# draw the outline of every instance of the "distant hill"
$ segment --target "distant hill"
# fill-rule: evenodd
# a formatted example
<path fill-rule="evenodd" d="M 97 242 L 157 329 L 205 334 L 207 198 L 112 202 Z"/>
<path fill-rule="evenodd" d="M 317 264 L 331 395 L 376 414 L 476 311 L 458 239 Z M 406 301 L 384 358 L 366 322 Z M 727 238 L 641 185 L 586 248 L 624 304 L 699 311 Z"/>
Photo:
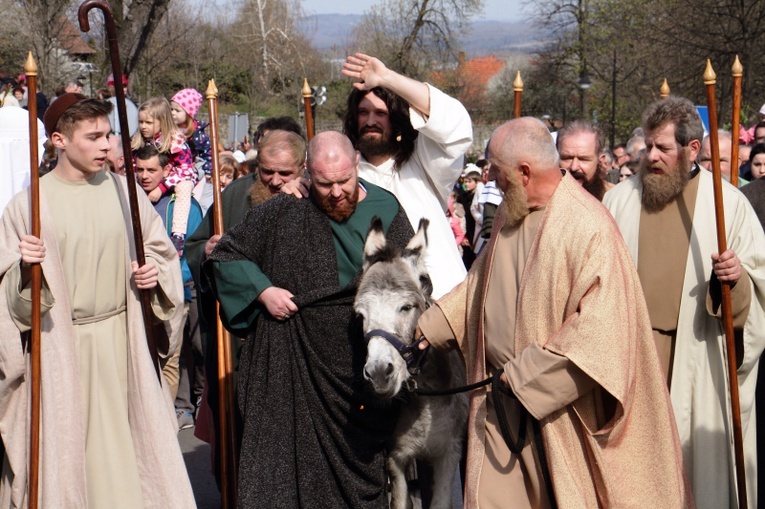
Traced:
<path fill-rule="evenodd" d="M 521 21 L 509 22 L 481 20 L 473 23 L 472 30 L 462 39 L 462 46 L 468 57 L 483 56 L 493 54 L 501 56 L 517 53 L 528 53 L 538 51 L 543 43 L 542 39 L 529 22 Z M 346 49 L 350 35 L 362 17 L 361 15 L 321 14 L 308 16 L 298 22 L 298 27 L 316 49 L 323 50 L 330 50 L 334 48 L 341 50 Z"/>

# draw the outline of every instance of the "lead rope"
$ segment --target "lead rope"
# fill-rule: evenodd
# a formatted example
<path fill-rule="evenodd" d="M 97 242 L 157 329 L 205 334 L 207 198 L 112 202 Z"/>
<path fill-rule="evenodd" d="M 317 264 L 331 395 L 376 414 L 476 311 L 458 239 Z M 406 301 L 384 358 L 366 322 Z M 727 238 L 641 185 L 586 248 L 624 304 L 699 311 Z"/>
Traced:
<path fill-rule="evenodd" d="M 517 441 L 513 443 L 507 418 L 501 396 L 502 394 L 517 400 L 513 392 L 500 381 L 504 369 L 500 367 L 491 377 L 476 383 L 460 387 L 436 391 L 418 390 L 415 383 L 413 393 L 420 396 L 445 396 L 474 390 L 491 384 L 492 401 L 494 405 L 501 434 L 509 450 L 516 455 L 520 455 L 526 441 L 527 427 L 527 417 L 531 420 L 534 436 L 534 444 L 548 499 L 552 509 L 557 509 L 557 504 L 554 495 L 553 488 L 540 428 L 539 421 L 529 414 L 523 405 L 519 403 L 519 428 Z"/>

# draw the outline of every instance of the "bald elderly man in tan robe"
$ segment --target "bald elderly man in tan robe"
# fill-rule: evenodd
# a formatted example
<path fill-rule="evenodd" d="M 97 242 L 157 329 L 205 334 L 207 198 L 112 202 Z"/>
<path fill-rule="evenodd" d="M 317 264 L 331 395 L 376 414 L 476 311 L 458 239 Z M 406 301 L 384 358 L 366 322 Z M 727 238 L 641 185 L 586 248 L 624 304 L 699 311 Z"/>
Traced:
<path fill-rule="evenodd" d="M 647 311 L 634 266 L 608 212 L 569 175 L 561 173 L 553 141 L 544 125 L 536 119 L 524 118 L 511 121 L 495 130 L 488 147 L 488 160 L 505 197 L 485 256 L 476 261 L 465 282 L 435 304 L 420 318 L 420 328 L 430 344 L 439 349 L 461 348 L 471 383 L 501 370 L 506 393 L 498 395 L 503 410 L 495 407 L 489 389 L 473 393 L 469 416 L 465 506 L 471 508 L 550 507 L 552 497 L 559 507 L 657 507 L 670 508 L 693 507 L 692 497 L 683 470 L 679 440 L 651 334 Z M 518 454 L 507 445 L 497 416 L 502 411 L 509 423 L 510 443 L 518 439 L 520 422 L 526 422 L 526 438 Z"/>

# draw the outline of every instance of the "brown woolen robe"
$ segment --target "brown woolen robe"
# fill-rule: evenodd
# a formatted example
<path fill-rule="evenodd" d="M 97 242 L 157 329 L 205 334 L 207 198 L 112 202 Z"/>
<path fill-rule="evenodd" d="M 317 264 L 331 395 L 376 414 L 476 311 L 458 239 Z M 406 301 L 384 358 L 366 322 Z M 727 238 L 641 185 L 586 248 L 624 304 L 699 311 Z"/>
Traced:
<path fill-rule="evenodd" d="M 683 470 L 682 455 L 667 390 L 658 362 L 645 303 L 633 264 L 614 222 L 603 207 L 567 174 L 561 181 L 545 209 L 525 263 L 516 302 L 506 304 L 509 313 L 515 312 L 514 359 L 517 369 L 533 372 L 533 366 L 524 365 L 524 350 L 533 345 L 568 359 L 578 370 L 596 383 L 596 388 L 567 405 L 537 416 L 533 400 L 523 403 L 532 415 L 539 419 L 554 492 L 559 507 L 693 507 L 692 496 Z M 486 378 L 486 344 L 494 338 L 484 337 L 484 307 L 497 237 L 503 221 L 500 217 L 500 227 L 495 229 L 486 255 L 477 260 L 464 283 L 436 303 L 446 319 L 456 342 L 447 337 L 428 337 L 436 348 L 460 347 L 465 360 L 470 383 Z M 464 506 L 471 508 L 478 507 L 478 485 L 484 463 L 487 413 L 486 390 L 472 392 L 468 429 L 468 452 Z M 520 387 L 514 389 L 522 403 L 532 392 Z"/>

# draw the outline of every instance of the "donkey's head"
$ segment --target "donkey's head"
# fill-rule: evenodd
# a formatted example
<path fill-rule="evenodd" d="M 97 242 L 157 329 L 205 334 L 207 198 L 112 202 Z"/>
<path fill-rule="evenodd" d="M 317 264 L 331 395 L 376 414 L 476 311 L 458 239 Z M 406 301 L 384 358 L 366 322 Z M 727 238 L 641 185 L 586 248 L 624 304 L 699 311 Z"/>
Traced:
<path fill-rule="evenodd" d="M 363 374 L 372 384 L 376 393 L 389 399 L 398 393 L 402 384 L 410 377 L 404 350 L 412 345 L 417 320 L 430 304 L 432 285 L 425 266 L 424 252 L 427 247 L 427 234 L 428 220 L 421 219 L 417 232 L 402 252 L 386 242 L 381 221 L 375 217 L 366 239 L 364 251 L 363 274 L 353 308 L 363 319 L 364 332 L 368 342 L 367 358 Z"/>

